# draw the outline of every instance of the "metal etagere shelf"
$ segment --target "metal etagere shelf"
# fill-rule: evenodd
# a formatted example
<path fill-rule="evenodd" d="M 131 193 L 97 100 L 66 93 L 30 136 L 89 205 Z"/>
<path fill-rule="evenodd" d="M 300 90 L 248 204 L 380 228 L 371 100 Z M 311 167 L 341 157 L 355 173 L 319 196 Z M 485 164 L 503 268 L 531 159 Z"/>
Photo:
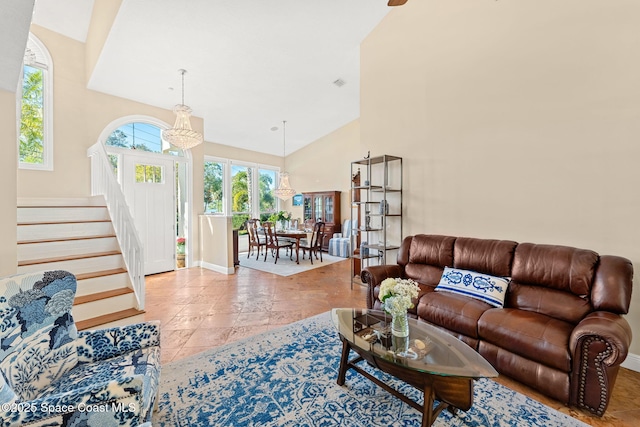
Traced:
<path fill-rule="evenodd" d="M 363 159 L 351 162 L 351 222 L 358 225 L 351 237 L 351 288 L 354 283 L 362 283 L 358 280 L 361 269 L 373 263 L 386 264 L 391 252 L 399 249 L 403 234 L 402 208 L 403 186 L 402 157 L 383 155 Z"/>

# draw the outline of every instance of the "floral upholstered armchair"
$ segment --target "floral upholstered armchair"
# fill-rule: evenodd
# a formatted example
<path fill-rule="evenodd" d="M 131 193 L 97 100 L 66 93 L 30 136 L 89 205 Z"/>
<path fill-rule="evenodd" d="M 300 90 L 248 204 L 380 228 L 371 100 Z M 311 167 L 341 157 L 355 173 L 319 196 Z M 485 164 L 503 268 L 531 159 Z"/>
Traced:
<path fill-rule="evenodd" d="M 157 391 L 160 369 L 160 349 L 159 324 L 152 322 L 93 331 L 77 331 L 71 312 L 76 290 L 76 277 L 67 271 L 47 271 L 38 273 L 28 273 L 0 278 L 0 426 L 100 426 L 105 425 L 138 426 L 150 420 Z"/>

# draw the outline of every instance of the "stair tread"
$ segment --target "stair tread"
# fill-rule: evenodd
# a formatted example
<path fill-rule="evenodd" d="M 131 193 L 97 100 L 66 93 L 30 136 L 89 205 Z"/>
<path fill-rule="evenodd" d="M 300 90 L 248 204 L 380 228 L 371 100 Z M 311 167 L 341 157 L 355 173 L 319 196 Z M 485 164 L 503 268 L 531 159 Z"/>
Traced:
<path fill-rule="evenodd" d="M 21 244 L 27 244 L 46 243 L 59 242 L 70 241 L 87 240 L 105 238 L 114 238 L 117 236 L 114 234 L 107 234 L 103 235 L 82 236 L 54 238 L 50 239 L 40 239 L 19 241 L 16 243 Z"/>
<path fill-rule="evenodd" d="M 105 270 L 90 272 L 88 273 L 76 274 L 76 279 L 77 281 L 113 275 L 127 273 L 127 270 L 123 268 L 118 268 L 116 269 Z"/>
<path fill-rule="evenodd" d="M 23 260 L 18 262 L 18 266 L 23 266 L 56 262 L 77 260 L 80 259 L 93 258 L 105 256 L 118 255 L 122 254 L 120 250 L 114 250 L 116 251 L 111 251 L 94 253 L 90 253 L 49 258 L 27 260 Z"/>
<path fill-rule="evenodd" d="M 78 330 L 83 330 L 93 328 L 97 326 L 131 317 L 145 313 L 145 310 L 139 310 L 135 308 L 128 309 L 88 319 L 76 322 L 76 326 Z"/>
<path fill-rule="evenodd" d="M 77 296 L 74 300 L 73 304 L 74 306 L 87 303 L 110 298 L 118 296 L 123 295 L 129 294 L 134 292 L 132 288 L 126 287 L 121 288 L 89 294 L 81 296 Z"/>
<path fill-rule="evenodd" d="M 45 225 L 68 224 L 73 224 L 92 223 L 111 222 L 111 219 L 98 219 L 94 220 L 68 220 L 58 221 L 24 222 L 18 222 L 17 224 L 18 226 L 41 225 Z"/>

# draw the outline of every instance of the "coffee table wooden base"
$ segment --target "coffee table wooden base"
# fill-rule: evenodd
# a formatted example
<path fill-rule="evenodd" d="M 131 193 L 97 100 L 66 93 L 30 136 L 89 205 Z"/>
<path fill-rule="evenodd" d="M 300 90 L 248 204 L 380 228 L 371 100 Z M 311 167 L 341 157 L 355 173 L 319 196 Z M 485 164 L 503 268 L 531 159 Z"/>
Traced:
<path fill-rule="evenodd" d="M 422 427 L 431 426 L 442 410 L 446 409 L 455 414 L 458 408 L 465 411 L 471 408 L 473 400 L 473 379 L 460 377 L 435 375 L 406 368 L 391 362 L 386 362 L 364 351 L 360 351 L 357 347 L 353 346 L 340 335 L 343 345 L 337 384 L 341 386 L 345 384 L 346 372 L 351 368 L 390 393 L 416 409 L 422 413 Z M 419 404 L 356 365 L 356 363 L 364 360 L 372 366 L 397 378 L 411 385 L 424 392 L 424 405 Z M 349 360 L 350 350 L 354 350 L 359 356 Z M 439 401 L 438 405 L 434 407 L 435 400 Z"/>

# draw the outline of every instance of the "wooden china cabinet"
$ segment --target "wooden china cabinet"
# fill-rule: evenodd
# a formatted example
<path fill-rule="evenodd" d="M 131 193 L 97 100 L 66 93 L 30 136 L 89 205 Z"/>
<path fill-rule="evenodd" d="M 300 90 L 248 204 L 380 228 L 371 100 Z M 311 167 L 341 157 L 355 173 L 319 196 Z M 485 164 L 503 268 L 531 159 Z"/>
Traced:
<path fill-rule="evenodd" d="M 325 228 L 322 249 L 324 251 L 328 251 L 328 244 L 334 233 L 340 232 L 341 228 L 340 203 L 340 191 L 322 191 L 320 192 L 313 192 L 303 193 L 303 214 L 304 220 L 312 219 L 316 221 L 321 221 L 325 223 Z"/>

